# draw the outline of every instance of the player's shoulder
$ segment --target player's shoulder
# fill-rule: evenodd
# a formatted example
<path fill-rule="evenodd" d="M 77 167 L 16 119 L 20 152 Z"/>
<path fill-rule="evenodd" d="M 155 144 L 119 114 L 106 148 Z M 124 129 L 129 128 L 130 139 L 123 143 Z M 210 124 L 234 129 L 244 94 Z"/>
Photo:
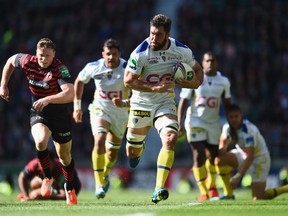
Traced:
<path fill-rule="evenodd" d="M 169 38 L 169 39 L 172 45 L 174 45 L 178 48 L 189 49 L 190 51 L 190 48 L 188 46 L 174 38 L 170 37 Z"/>
<path fill-rule="evenodd" d="M 134 51 L 136 54 L 139 54 L 146 51 L 150 48 L 150 45 L 149 38 L 147 38 L 139 44 Z"/>
<path fill-rule="evenodd" d="M 123 69 L 125 69 L 127 65 L 127 61 L 125 59 L 121 58 L 120 59 L 120 64 Z"/>
<path fill-rule="evenodd" d="M 247 119 L 245 119 L 247 118 L 243 119 L 242 132 L 249 134 L 247 133 L 254 133 L 259 131 L 258 127 L 253 123 Z"/>
<path fill-rule="evenodd" d="M 33 158 L 35 159 L 30 160 L 26 166 L 29 170 L 30 170 L 34 169 L 40 165 L 39 163 L 39 159 L 37 158 Z"/>
<path fill-rule="evenodd" d="M 229 82 L 230 84 L 230 81 L 227 76 L 225 76 L 222 72 L 218 71 L 216 73 L 216 77 L 219 79 L 223 80 L 225 82 Z"/>

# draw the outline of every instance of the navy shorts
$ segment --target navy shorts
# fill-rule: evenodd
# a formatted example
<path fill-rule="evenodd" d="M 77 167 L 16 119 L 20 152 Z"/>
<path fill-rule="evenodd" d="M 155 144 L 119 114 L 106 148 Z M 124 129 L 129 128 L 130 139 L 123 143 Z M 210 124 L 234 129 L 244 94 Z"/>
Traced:
<path fill-rule="evenodd" d="M 55 142 L 62 144 L 69 142 L 72 138 L 71 131 L 72 126 L 72 122 L 70 116 L 66 113 L 57 113 L 56 111 L 54 115 L 46 115 L 40 112 L 37 112 L 33 107 L 30 111 L 30 123 L 31 127 L 37 123 L 41 123 L 45 125 L 49 128 L 52 133 L 52 137 Z"/>

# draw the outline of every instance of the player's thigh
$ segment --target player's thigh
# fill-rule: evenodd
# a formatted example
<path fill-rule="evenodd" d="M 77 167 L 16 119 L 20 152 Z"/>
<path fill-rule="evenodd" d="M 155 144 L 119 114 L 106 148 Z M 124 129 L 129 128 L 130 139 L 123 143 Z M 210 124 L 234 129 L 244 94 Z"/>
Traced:
<path fill-rule="evenodd" d="M 38 150 L 46 149 L 46 148 L 48 144 L 49 139 L 51 135 L 51 132 L 49 128 L 44 124 L 39 122 L 39 123 L 34 124 L 31 128 L 31 132 L 37 148 Z M 39 149 L 38 148 L 39 146 Z"/>
<path fill-rule="evenodd" d="M 231 152 L 228 152 L 223 155 L 219 156 L 215 158 L 215 164 L 218 165 L 229 165 L 236 169 L 239 165 L 237 158 L 235 154 Z"/>

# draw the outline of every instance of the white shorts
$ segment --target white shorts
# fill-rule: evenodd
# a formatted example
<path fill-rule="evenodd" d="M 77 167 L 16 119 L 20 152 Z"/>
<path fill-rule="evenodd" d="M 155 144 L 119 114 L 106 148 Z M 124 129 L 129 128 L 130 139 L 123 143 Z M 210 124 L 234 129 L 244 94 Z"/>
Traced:
<path fill-rule="evenodd" d="M 186 118 L 185 121 L 185 127 L 187 139 L 189 143 L 192 142 L 205 141 L 210 144 L 213 145 L 219 145 L 220 138 L 221 132 L 221 127 L 220 122 L 212 123 L 207 123 L 198 118 Z"/>
<path fill-rule="evenodd" d="M 152 105 L 154 106 L 149 105 L 145 105 L 141 104 L 141 105 L 132 103 L 131 105 L 129 119 L 128 123 L 128 127 L 133 128 L 141 128 L 149 126 L 153 126 L 154 120 L 157 117 L 167 114 L 171 114 L 176 115 L 176 107 L 175 103 L 160 104 Z"/>
<path fill-rule="evenodd" d="M 259 182 L 263 182 L 267 181 L 267 178 L 270 170 L 271 162 L 271 161 L 269 153 L 268 151 L 267 153 L 258 157 L 255 157 L 252 163 L 246 173 L 251 175 L 252 181 L 254 183 Z M 233 149 L 232 151 L 231 149 L 231 153 L 235 154 L 236 157 L 238 162 L 238 169 L 241 167 L 245 160 L 247 156 L 241 150 L 237 149 Z"/>
<path fill-rule="evenodd" d="M 90 121 L 92 132 L 93 135 L 97 134 L 97 127 L 100 125 L 97 125 L 95 120 L 98 119 L 102 119 L 110 123 L 110 131 L 116 136 L 121 139 L 123 138 L 127 127 L 128 119 L 128 111 L 124 110 L 114 109 L 104 110 L 99 107 L 97 107 L 92 104 L 89 105 L 90 117 Z"/>

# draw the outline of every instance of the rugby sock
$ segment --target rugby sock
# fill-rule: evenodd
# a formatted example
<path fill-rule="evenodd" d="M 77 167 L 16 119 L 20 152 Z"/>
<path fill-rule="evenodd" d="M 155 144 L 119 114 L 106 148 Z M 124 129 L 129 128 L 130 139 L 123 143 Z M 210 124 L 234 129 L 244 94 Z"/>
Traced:
<path fill-rule="evenodd" d="M 206 186 L 208 189 L 215 188 L 216 188 L 216 170 L 214 165 L 212 164 L 211 163 L 209 159 L 207 159 L 205 165 L 207 171 L 207 175 Z"/>
<path fill-rule="evenodd" d="M 105 178 L 107 176 L 108 176 L 111 170 L 115 163 L 116 163 L 117 159 L 113 161 L 111 161 L 107 155 L 106 153 L 104 157 L 105 157 L 104 173 Z"/>
<path fill-rule="evenodd" d="M 232 196 L 233 194 L 233 190 L 231 186 L 230 187 L 231 172 L 233 168 L 230 166 L 226 165 L 222 165 L 220 166 L 215 166 L 216 171 L 220 176 L 221 179 L 223 183 L 223 192 L 225 196 Z"/>
<path fill-rule="evenodd" d="M 95 185 L 103 186 L 104 184 L 104 169 L 105 157 L 105 153 L 103 154 L 97 154 L 96 152 L 92 151 L 92 159 L 94 174 L 95 181 Z"/>
<path fill-rule="evenodd" d="M 173 164 L 174 160 L 174 151 L 161 149 L 158 156 L 157 163 L 157 168 L 156 185 L 156 189 L 164 187 L 168 176 Z"/>
<path fill-rule="evenodd" d="M 206 172 L 207 174 L 206 170 L 205 165 L 200 166 L 202 167 L 194 167 L 193 165 L 192 169 L 194 176 L 194 177 L 197 182 L 198 187 L 201 195 L 205 195 L 209 194 L 207 192 L 207 188 L 205 183 L 206 177 Z"/>
<path fill-rule="evenodd" d="M 74 167 L 74 162 L 73 158 L 68 166 L 66 166 L 62 165 L 62 170 L 66 183 L 66 188 L 68 191 L 73 189 L 74 187 L 73 183 L 74 181 L 74 176 L 75 172 L 74 168 L 75 166 Z"/>
<path fill-rule="evenodd" d="M 276 188 L 266 190 L 265 193 L 268 197 L 270 199 L 272 199 L 276 197 L 281 194 L 286 193 L 288 192 L 288 185 L 284 185 L 284 186 Z"/>
<path fill-rule="evenodd" d="M 43 150 L 45 151 L 38 151 L 37 149 L 37 156 L 39 160 L 39 162 L 42 168 L 44 177 L 51 179 L 52 177 L 50 169 L 50 162 L 49 153 L 48 149 Z"/>

